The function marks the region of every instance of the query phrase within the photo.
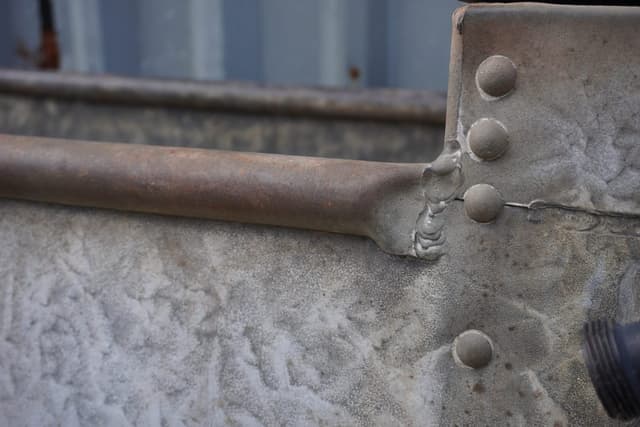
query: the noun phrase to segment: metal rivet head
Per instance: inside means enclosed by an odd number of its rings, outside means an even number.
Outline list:
[[[507,149],[509,145],[509,139],[507,129],[497,120],[488,118],[484,118],[475,122],[470,129],[467,137],[470,149],[477,157],[483,160],[494,160],[502,155]]]
[[[509,93],[515,86],[517,72],[514,63],[507,57],[500,55],[494,55],[484,60],[479,66],[476,75],[476,82],[481,91],[492,97],[501,97]]]
[[[498,191],[493,186],[486,184],[478,184],[469,188],[464,195],[464,208],[468,217],[475,221],[482,223],[488,223],[493,221],[498,217],[504,206],[504,202]]]
[[[479,369],[487,366],[492,359],[493,353],[493,345],[489,337],[481,331],[475,330],[467,330],[455,338],[453,345],[453,356],[455,361],[464,366],[474,369]]]

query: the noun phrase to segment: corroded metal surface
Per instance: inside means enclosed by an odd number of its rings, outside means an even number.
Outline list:
[[[40,425],[53,418],[65,424],[118,424],[359,425],[611,425],[590,384],[580,351],[582,323],[587,319],[612,316],[623,322],[637,319],[640,307],[640,220],[635,209],[640,203],[634,171],[639,152],[632,146],[639,133],[631,117],[640,110],[633,73],[638,58],[630,24],[640,21],[637,10],[536,5],[463,7],[455,16],[447,143],[438,160],[419,167],[421,205],[412,205],[414,218],[413,251],[430,261],[386,255],[367,239],[351,236],[4,200],[0,204],[0,271],[2,275],[0,330],[0,416],[3,423]],[[471,125],[483,117],[497,119],[507,130],[510,145],[503,155],[482,160],[470,152],[465,138]],[[503,97],[485,97],[476,85],[478,64],[494,54],[507,56],[517,69],[516,85]],[[487,224],[470,219],[465,193],[478,184],[491,184],[503,201]],[[576,75],[597,83],[587,97],[576,89]],[[595,57],[626,66],[613,67],[590,62]],[[582,68],[578,67],[570,49],[582,51]],[[622,173],[607,182],[607,168],[618,168]],[[405,220],[410,210],[401,209],[405,217],[383,216],[385,221]],[[631,88],[621,111],[621,87]],[[396,191],[382,183],[381,198]],[[613,40],[627,49],[611,49]],[[613,154],[625,146],[625,157]],[[563,69],[561,51],[568,60]]]

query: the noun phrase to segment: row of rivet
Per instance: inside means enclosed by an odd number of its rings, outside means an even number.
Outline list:
[[[483,98],[490,102],[504,97],[514,89],[516,80],[516,67],[509,58],[499,55],[495,55],[486,59],[480,64],[476,73],[476,84]],[[470,127],[467,137],[470,151],[481,161],[490,161],[501,157],[507,150],[509,146],[509,136],[506,127],[496,119],[490,118],[480,118]],[[464,206],[467,216],[473,220],[482,223],[494,222],[502,210],[504,202],[500,194],[493,186],[486,184],[478,184],[469,188],[464,196]]]
[[[516,78],[516,67],[509,58],[499,55],[495,55],[484,60],[480,65],[476,73],[476,84],[483,98],[488,101],[492,101],[502,98],[512,91],[515,86]],[[509,146],[509,137],[506,127],[496,119],[490,118],[480,118],[470,127],[467,137],[470,151],[481,161],[492,161],[502,156],[507,150]],[[469,330],[460,334],[455,340],[453,346],[453,355],[456,362],[469,368],[477,369],[487,366],[493,357],[493,346],[489,337],[485,334],[476,330]],[[472,186],[464,193],[464,208],[467,216],[476,222],[487,223],[494,221],[503,209],[504,201],[497,189],[488,184],[481,183]]]

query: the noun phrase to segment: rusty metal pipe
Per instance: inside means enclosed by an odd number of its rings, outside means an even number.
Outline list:
[[[294,227],[369,236],[388,248],[386,241],[394,238],[394,224],[402,216],[391,213],[402,208],[404,201],[417,206],[421,204],[419,185],[423,167],[418,164],[400,164],[220,151],[186,148],[88,142],[43,138],[0,135],[0,197],[133,211]]]

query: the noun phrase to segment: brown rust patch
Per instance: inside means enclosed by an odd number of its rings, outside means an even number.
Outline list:
[[[486,392],[486,388],[482,382],[480,381],[476,383],[475,383],[473,387],[472,386],[472,391],[479,394]]]

